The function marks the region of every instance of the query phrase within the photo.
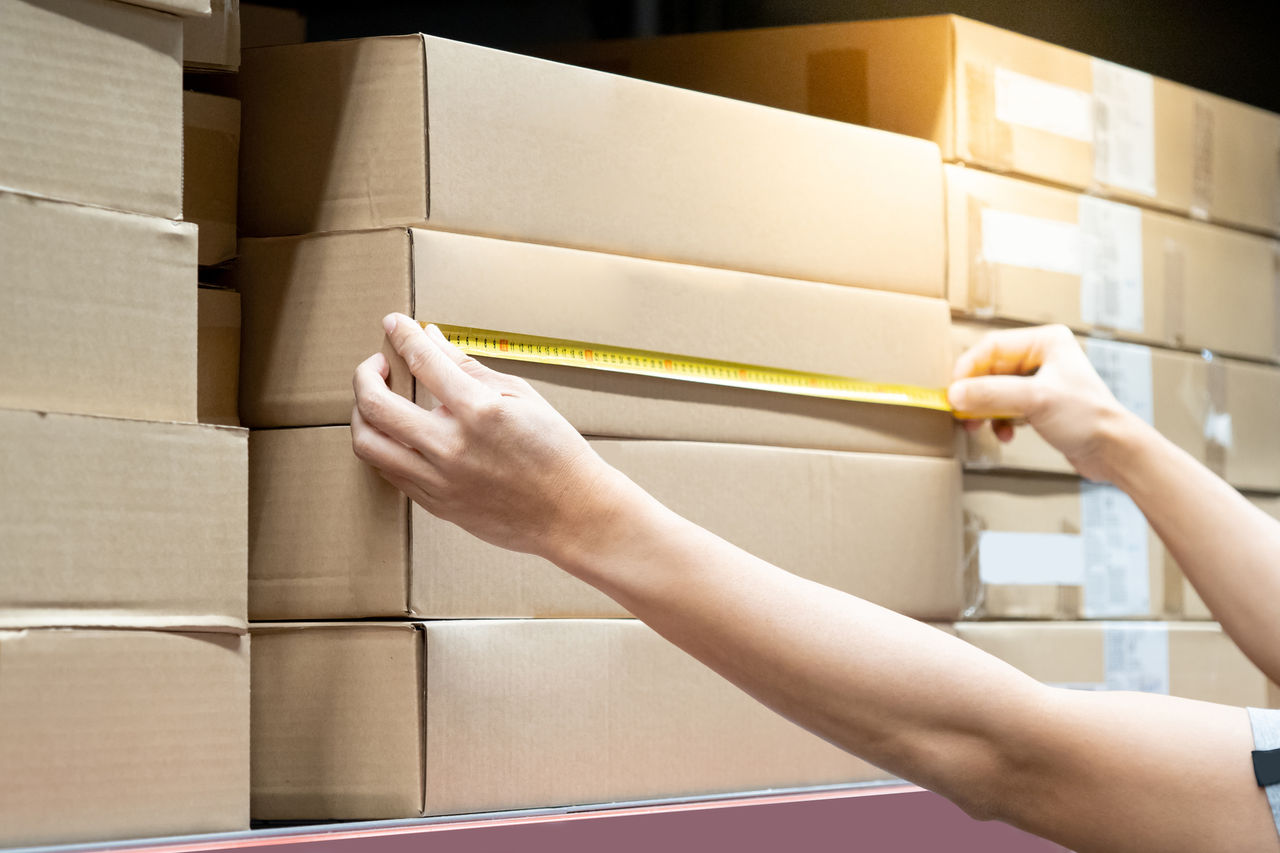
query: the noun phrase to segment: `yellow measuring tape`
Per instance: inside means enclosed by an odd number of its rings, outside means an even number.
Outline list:
[[[447,339],[467,355],[575,367],[822,398],[903,406],[951,412],[946,389],[876,382],[825,374],[805,372],[528,335],[436,324]]]

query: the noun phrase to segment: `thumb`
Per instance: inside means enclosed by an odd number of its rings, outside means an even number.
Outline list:
[[[1033,377],[1009,375],[988,375],[957,380],[950,385],[948,391],[949,400],[958,417],[977,419],[1019,419],[1033,416],[1040,404],[1042,397],[1041,391]]]

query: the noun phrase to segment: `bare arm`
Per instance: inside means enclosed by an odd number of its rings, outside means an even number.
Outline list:
[[[353,441],[357,453],[428,510],[498,545],[542,555],[612,596],[654,629],[769,706],[838,745],[949,797],[975,816],[1000,818],[1080,850],[1280,849],[1265,798],[1253,782],[1248,757],[1252,739],[1243,710],[1153,695],[1079,693],[1048,688],[948,634],[853,597],[798,578],[736,548],[672,513],[594,454],[583,439],[522,381],[486,369],[401,316],[391,330],[392,343],[442,404],[429,413],[391,393],[385,383],[386,360],[374,355],[357,370]]]
[[[1114,483],[1133,498],[1216,618],[1245,654],[1273,681],[1280,681],[1280,621],[1276,617],[1280,599],[1280,523],[1253,506],[1239,493],[1144,422],[1124,410],[1102,384],[1070,332],[1060,327],[1037,327],[992,333],[958,360],[952,398],[956,407],[977,414],[988,411],[1021,414],[1085,476]],[[1013,434],[1011,425],[996,421],[997,433],[1007,440]]]

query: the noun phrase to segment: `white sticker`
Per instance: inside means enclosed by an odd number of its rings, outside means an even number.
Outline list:
[[[998,121],[1025,126],[1050,133],[1087,142],[1094,139],[1092,100],[1087,92],[1049,82],[997,66],[994,73],[995,103],[995,116]]]
[[[1080,229],[1072,223],[987,208],[981,210],[982,220],[982,247],[983,259],[990,263],[1023,267],[1078,276],[1082,274]]]
[[[1085,341],[1085,352],[1090,362],[1121,405],[1141,418],[1148,424],[1154,424],[1154,402],[1151,348],[1142,345],[1092,338]]]
[[[1139,208],[1082,195],[1079,200],[1079,226],[1082,257],[1081,316],[1084,323],[1140,333],[1144,326],[1142,214]]]
[[[979,538],[979,573],[981,581],[986,584],[1013,585],[1058,585],[1079,586],[1084,584],[1084,547],[1081,535],[1070,534],[995,531],[981,531]]]
[[[1087,619],[1147,614],[1150,609],[1148,530],[1145,518],[1134,502],[1120,490],[1108,484],[1083,482],[1080,487],[1085,573],[1083,614]]]
[[[1104,623],[1104,670],[1107,690],[1126,690],[1165,694],[1170,692],[1168,627],[1163,623]]]
[[[1205,439],[1226,449],[1231,449],[1233,442],[1233,424],[1231,412],[1219,412],[1211,410],[1205,417],[1204,430]]]
[[[1094,106],[1093,122],[1094,138],[1094,177],[1100,183],[1128,190],[1148,196],[1156,196],[1154,102],[1154,87],[1151,75],[1095,58],[1092,62]]]

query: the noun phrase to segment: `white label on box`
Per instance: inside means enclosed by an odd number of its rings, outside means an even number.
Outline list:
[[[1134,502],[1120,490],[1108,484],[1083,482],[1080,493],[1085,571],[1083,614],[1087,619],[1147,614],[1150,609],[1148,530],[1145,518]]]
[[[1085,577],[1083,540],[1079,534],[1068,534],[1000,531],[982,531],[979,536],[979,573],[981,581],[986,584],[1013,585],[1083,585]]]
[[[1104,623],[1104,670],[1107,689],[1137,691],[1164,694],[1170,693],[1169,641],[1167,624],[1162,623]]]
[[[1085,343],[1085,352],[1090,362],[1121,405],[1150,424],[1154,424],[1154,402],[1151,349],[1143,345],[1093,338],[1088,338]]]
[[[1094,139],[1092,100],[1087,92],[1049,82],[997,66],[994,73],[995,116],[998,121],[1025,126],[1057,135],[1088,142]]]
[[[988,208],[982,208],[982,258],[989,263],[1009,265],[1079,276],[1082,272],[1082,253],[1079,227],[1071,223]]]
[[[1082,195],[1079,200],[1079,226],[1082,257],[1081,316],[1085,323],[1136,332],[1143,331],[1144,319],[1142,216],[1139,208]]]
[[[1151,75],[1095,58],[1092,62],[1094,106],[1093,124],[1094,136],[1094,177],[1101,183],[1149,196],[1156,196],[1154,106],[1154,87]]]

